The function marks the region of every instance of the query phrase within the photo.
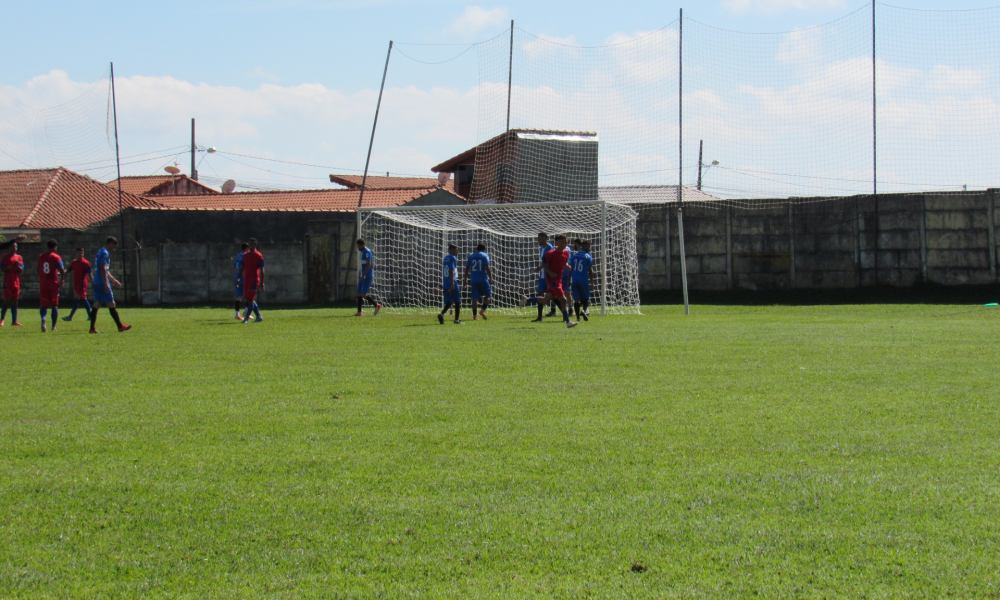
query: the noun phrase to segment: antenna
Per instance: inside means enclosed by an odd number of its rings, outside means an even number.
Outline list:
[[[236,182],[231,179],[225,182],[222,187],[222,193],[226,194],[230,194],[234,191],[236,187]]]
[[[176,166],[171,165],[164,168],[165,171],[172,175],[176,175],[176,174],[180,173],[180,169]]]

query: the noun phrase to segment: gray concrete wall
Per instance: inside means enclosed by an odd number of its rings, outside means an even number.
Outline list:
[[[763,208],[724,206],[689,205],[683,208],[689,288],[699,290],[847,289],[877,284],[904,287],[926,282],[947,285],[987,284],[997,282],[997,255],[996,242],[998,189],[976,192],[879,195],[877,212],[873,196],[832,199],[812,198],[760,201]],[[637,227],[641,290],[665,290],[681,288],[677,205],[640,206]]]

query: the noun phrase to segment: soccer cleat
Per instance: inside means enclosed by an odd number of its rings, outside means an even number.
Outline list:
[[[376,303],[374,312],[374,316],[377,316],[379,313],[382,307],[382,305],[378,303]]]
[[[250,323],[250,319],[248,318],[244,318],[241,322],[244,324],[246,324]]]
[[[133,327],[131,325],[123,324],[118,329],[119,332],[124,332],[129,330]]]
[[[235,316],[236,321],[237,320],[241,320],[244,318],[237,314]]]
[[[588,316],[586,312],[583,312],[582,315],[581,315],[584,321],[589,321]]]
[[[474,315],[473,321],[478,321],[479,319],[480,318],[476,315]]]
[[[44,320],[41,323],[41,332],[46,332],[46,324]]]
[[[23,326],[22,324],[18,322],[15,322],[11,325],[14,326]]]
[[[64,317],[61,319],[65,322],[70,322],[72,321],[72,317],[70,316],[66,316],[68,317]]]
[[[484,311],[480,311],[479,316],[480,316],[484,319],[482,320],[487,320],[487,317]]]
[[[362,311],[358,311],[358,312],[353,315],[353,316],[358,317],[364,316]]]
[[[524,295],[521,295],[519,302],[519,307],[523,308],[526,304],[528,299],[528,297]]]
[[[590,310],[591,309],[588,308],[584,309],[583,314],[587,315],[588,317],[590,314]]]
[[[571,328],[577,326],[578,324],[578,322],[566,321],[567,328]]]
[[[464,324],[462,320],[456,319],[455,321],[454,319],[454,324],[459,325]]]
[[[2,319],[0,319],[0,327],[4,326],[4,320]]]
[[[530,322],[542,322],[543,320],[543,319],[539,317],[539,318],[534,319]]]
[[[91,328],[89,331],[90,334],[98,334],[99,332],[98,330]]]
[[[443,325],[444,323],[444,315],[442,314],[438,314],[438,319],[439,323]]]
[[[257,316],[259,317],[255,318],[254,322],[257,323],[263,322],[263,317],[261,316]]]

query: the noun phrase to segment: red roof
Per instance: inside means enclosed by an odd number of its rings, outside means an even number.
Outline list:
[[[182,183],[184,187],[199,189],[201,193],[210,194],[216,194],[220,192],[190,178],[185,174],[175,175],[129,176],[121,177],[121,187],[123,191],[139,196],[152,195],[160,195],[156,192],[165,192],[160,188],[165,188]],[[106,184],[117,191],[117,179]]]
[[[357,208],[360,190],[311,190],[289,191],[243,192],[215,195],[157,196],[158,203],[171,209],[286,211],[354,212]],[[364,196],[364,207],[401,206],[434,191],[454,195],[448,190],[404,189],[366,189]]]
[[[450,179],[442,186],[436,177],[432,178],[410,177],[394,177],[369,175],[365,183],[366,191],[378,189],[420,189],[429,190],[443,188],[450,191],[454,191],[454,180]],[[330,174],[330,181],[352,189],[360,189],[363,178],[361,175],[340,175]]]
[[[93,223],[103,220],[119,212],[119,193],[105,184],[60,167],[55,169],[0,171],[0,227],[63,228],[82,229]],[[120,204],[125,207],[156,207],[159,203],[123,191]]]

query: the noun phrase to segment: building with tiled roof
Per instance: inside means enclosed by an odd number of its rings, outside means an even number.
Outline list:
[[[419,189],[430,190],[442,188],[454,193],[454,179],[450,177],[450,173],[444,173],[447,178],[442,184],[439,178],[403,177],[380,176],[369,174],[365,183],[366,191],[378,189]],[[351,189],[360,189],[364,178],[360,175],[344,175],[330,174],[330,181]]]
[[[315,190],[248,192],[215,195],[165,196],[157,197],[157,202],[164,207],[172,209],[199,210],[281,211],[348,212],[356,212],[360,190],[352,189],[322,189]],[[465,200],[451,192],[439,187],[432,189],[366,189],[363,199],[363,207],[393,207],[407,205],[448,205],[465,204]]]
[[[49,228],[81,229],[119,213],[120,208],[162,206],[155,201],[122,191],[120,205],[118,191],[90,178],[61,167],[52,169],[41,169],[0,171],[0,229],[26,228],[34,229]]]
[[[209,194],[221,194],[218,190],[205,185],[183,174],[175,175],[127,176],[120,177],[121,187],[123,191],[139,196],[188,195]],[[119,180],[115,180],[106,184],[116,190]]]

